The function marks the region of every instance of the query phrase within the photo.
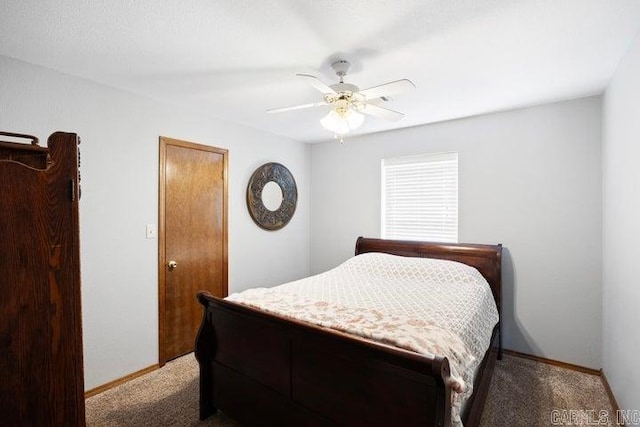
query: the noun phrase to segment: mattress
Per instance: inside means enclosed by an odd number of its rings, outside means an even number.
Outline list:
[[[337,267],[324,273],[271,288],[258,288],[230,295],[228,300],[252,306],[281,315],[354,334],[431,356],[444,356],[449,359],[452,373],[452,425],[461,425],[459,416],[465,400],[472,394],[473,377],[489,346],[493,328],[498,321],[498,313],[489,284],[475,268],[454,261],[398,256],[380,253],[367,253],[353,257]]]

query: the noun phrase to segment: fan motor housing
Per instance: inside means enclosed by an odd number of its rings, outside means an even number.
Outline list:
[[[351,93],[360,91],[359,90],[359,88],[355,85],[347,83],[337,83],[329,86],[338,93],[347,92],[351,92]]]

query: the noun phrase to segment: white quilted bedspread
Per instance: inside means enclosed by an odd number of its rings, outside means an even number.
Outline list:
[[[484,278],[476,269],[457,262],[424,258],[403,257],[379,253],[368,253],[351,258],[336,268],[321,274],[267,289],[254,289],[229,296],[229,300],[257,307],[291,317],[297,317],[293,308],[305,307],[315,309],[304,314],[302,309],[299,319],[351,332],[339,326],[344,323],[344,315],[356,316],[364,310],[384,317],[385,322],[401,319],[403,324],[413,319],[424,324],[435,325],[447,331],[447,336],[456,337],[465,348],[454,352],[465,355],[464,359],[453,354],[435,354],[448,357],[456,379],[464,385],[462,393],[452,393],[452,425],[460,425],[459,413],[463,399],[472,393],[473,374],[489,346],[492,330],[498,320],[498,314],[489,285]],[[358,331],[350,331],[367,337],[366,326],[360,322]],[[395,342],[398,346],[427,354],[434,352],[403,346],[401,342]],[[330,320],[335,313],[342,313],[342,320]],[[328,308],[315,303],[319,301],[331,304]],[[374,323],[370,323],[369,328],[373,332]],[[394,339],[384,339],[389,343],[394,343]]]

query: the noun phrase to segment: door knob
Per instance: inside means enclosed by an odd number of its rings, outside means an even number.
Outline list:
[[[174,270],[177,266],[178,265],[176,261],[174,260],[172,260],[168,262],[168,267],[169,271],[170,271]]]

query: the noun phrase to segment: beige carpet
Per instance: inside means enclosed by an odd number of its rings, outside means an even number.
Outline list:
[[[504,426],[519,427],[563,425],[582,426],[615,426],[615,414],[599,376],[587,374],[518,357],[504,355],[503,360],[497,362],[480,427]],[[605,423],[607,417],[611,422]]]
[[[198,365],[193,354],[189,354],[168,363],[162,368],[92,397],[86,399],[86,410],[87,426],[129,426],[133,427],[187,426],[239,427],[240,425],[219,412],[203,422],[198,421]]]
[[[512,356],[505,356],[502,361],[498,361],[481,423],[482,427],[494,427],[505,426],[514,427],[551,426],[555,410],[555,421],[562,422],[572,420],[574,425],[588,425],[600,419],[599,410],[607,411],[613,421],[613,412],[599,377]],[[162,368],[86,400],[87,426],[198,426],[239,427],[239,424],[220,413],[202,422],[198,421],[198,368],[194,356],[190,354],[167,364]]]

